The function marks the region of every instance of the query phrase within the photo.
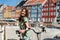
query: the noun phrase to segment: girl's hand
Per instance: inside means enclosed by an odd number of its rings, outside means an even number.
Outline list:
[[[25,30],[20,30],[21,33],[25,33]]]
[[[33,28],[34,27],[28,27],[30,28],[26,28],[26,31]]]
[[[28,29],[29,28],[26,28],[26,32]]]
[[[34,27],[29,27],[31,29]]]

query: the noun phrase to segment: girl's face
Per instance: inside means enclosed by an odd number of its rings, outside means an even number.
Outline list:
[[[26,15],[26,11],[27,10],[23,9],[21,15],[24,16]]]

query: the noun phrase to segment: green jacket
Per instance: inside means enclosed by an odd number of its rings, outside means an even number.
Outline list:
[[[21,30],[26,29],[26,24],[24,23],[28,22],[28,18],[26,17],[24,17],[24,21],[20,22],[20,28]]]

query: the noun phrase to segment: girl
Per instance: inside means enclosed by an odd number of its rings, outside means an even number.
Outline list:
[[[21,13],[19,19],[20,31],[19,31],[22,35],[22,36],[21,40],[25,40],[24,37],[25,35],[26,37],[26,32],[30,27],[31,29],[31,26],[28,21],[28,10],[26,8],[22,8]]]

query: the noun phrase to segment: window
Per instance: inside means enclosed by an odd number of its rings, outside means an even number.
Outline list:
[[[31,9],[31,17],[30,18],[34,20],[32,21],[35,21],[41,20],[42,16],[41,18],[42,12],[42,6],[40,5],[36,6],[32,6]],[[37,20],[37,19],[38,19],[39,20]]]
[[[45,22],[45,19],[47,18],[43,18],[43,22]]]

